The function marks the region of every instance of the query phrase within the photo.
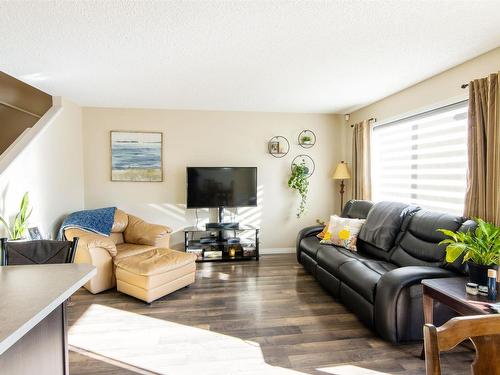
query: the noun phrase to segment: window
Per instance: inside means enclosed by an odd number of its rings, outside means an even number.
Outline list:
[[[373,197],[375,201],[389,200],[406,202],[416,204],[424,208],[456,214],[462,214],[465,199],[467,160],[467,100],[455,104],[389,123],[374,126],[372,137],[372,171]]]

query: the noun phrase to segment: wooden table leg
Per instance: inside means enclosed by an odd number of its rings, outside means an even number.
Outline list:
[[[433,317],[434,303],[434,299],[428,295],[424,293],[423,296],[423,303],[424,323],[427,324],[433,324]]]
[[[424,325],[425,324],[433,324],[434,299],[427,294],[425,292],[425,288],[424,286],[423,301]],[[423,345],[420,358],[423,360],[425,359],[425,346]]]

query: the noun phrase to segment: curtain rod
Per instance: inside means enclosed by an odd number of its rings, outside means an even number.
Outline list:
[[[463,89],[467,88],[470,85],[468,84],[462,84],[461,87]],[[372,118],[368,119],[368,122],[372,121],[376,121],[376,118]],[[356,125],[350,125],[351,129],[352,128]]]
[[[368,122],[372,121],[376,121],[376,118],[371,118],[367,120]],[[351,129],[352,128],[356,125],[350,125]]]

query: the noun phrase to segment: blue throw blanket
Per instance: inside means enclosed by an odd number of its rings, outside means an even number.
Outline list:
[[[114,218],[116,207],[107,207],[98,209],[78,211],[70,214],[66,217],[61,226],[58,237],[61,239],[65,239],[64,230],[70,228],[76,228],[106,236],[110,235],[114,221]]]

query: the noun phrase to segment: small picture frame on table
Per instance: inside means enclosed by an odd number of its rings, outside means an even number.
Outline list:
[[[32,228],[28,228],[28,230],[29,236],[31,240],[42,240],[43,238],[40,231],[38,227],[30,227]]]

